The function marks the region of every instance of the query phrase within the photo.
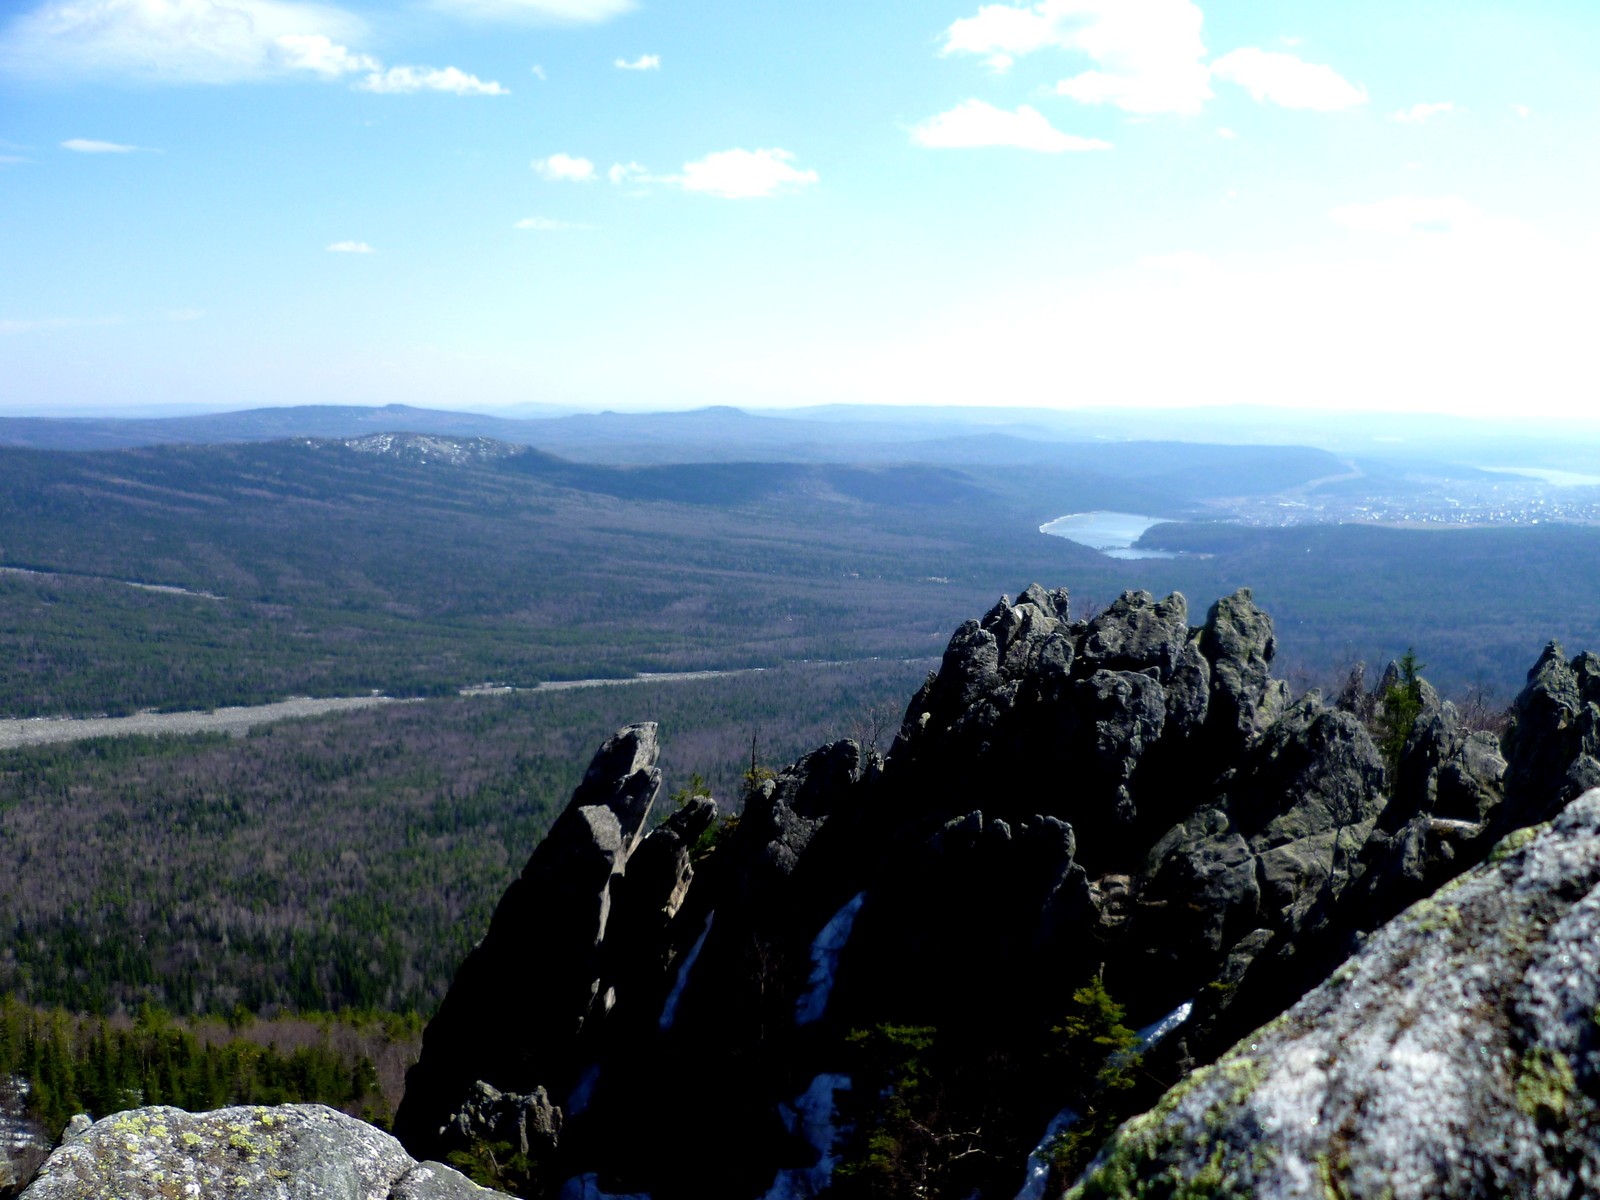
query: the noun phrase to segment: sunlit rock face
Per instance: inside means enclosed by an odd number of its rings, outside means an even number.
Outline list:
[[[363,1122],[319,1105],[289,1105],[277,1107],[238,1107],[194,1115],[171,1107],[143,1108],[114,1115],[70,1133],[65,1144],[53,1153],[23,1196],[29,1200],[169,1200],[174,1197],[226,1197],[233,1200],[486,1200],[500,1194],[482,1189],[446,1165],[414,1161],[394,1138]]]
[[[1129,592],[1089,619],[1073,619],[1068,593],[1034,586],[957,629],[938,669],[912,699],[887,757],[847,740],[821,747],[779,771],[752,773],[737,824],[720,824],[712,801],[692,801],[653,828],[650,809],[660,785],[653,725],[629,726],[602,746],[583,785],[509,890],[430,1028],[396,1125],[410,1152],[431,1158],[514,1127],[554,1190],[575,1179],[595,1194],[682,1197],[893,1193],[883,1173],[920,1154],[920,1195],[1013,1196],[1024,1182],[1048,1195],[1069,1183],[1039,1135],[1062,1113],[1133,1112],[1303,997],[1395,914],[1483,861],[1500,834],[1560,810],[1540,789],[1567,788],[1587,770],[1590,668],[1546,654],[1505,739],[1472,731],[1430,691],[1397,759],[1387,764],[1362,720],[1313,693],[1296,698],[1270,673],[1277,646],[1271,621],[1244,589],[1213,604],[1195,626],[1185,597]],[[1074,1004],[1100,988],[1131,1029],[1163,1030],[1109,1063],[1065,1046]],[[1130,1074],[1134,1090],[1111,1097],[1099,1071]],[[705,1130],[736,1152],[706,1152]],[[1563,1050],[1577,1072],[1583,1048]]]
[[[1175,1180],[1212,1189],[1206,1194],[1279,1198],[1324,1195],[1402,1199],[1589,1196],[1600,1190],[1600,1010],[1600,789],[1573,802],[1549,826],[1525,830],[1499,844],[1487,863],[1403,913],[1287,1013],[1181,1084],[1151,1112],[1125,1125],[1071,1196],[1078,1200],[1160,1194]]]

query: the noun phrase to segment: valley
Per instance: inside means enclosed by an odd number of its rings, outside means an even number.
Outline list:
[[[1302,447],[1052,442],[1007,433],[937,443],[950,457],[896,462],[881,441],[839,442],[837,462],[807,459],[686,461],[665,420],[660,443],[603,466],[480,435],[384,433],[100,450],[0,448],[0,929],[0,981],[20,1030],[63,1029],[57,1060],[95,1054],[96,1023],[173,1019],[225,1046],[215,1022],[256,1022],[260,1061],[308,1044],[350,1069],[377,1062],[378,1082],[349,1093],[308,1081],[272,1095],[321,1097],[384,1122],[399,1098],[398,1072],[520,864],[558,816],[590,750],[618,727],[647,718],[663,728],[661,822],[706,793],[735,813],[754,779],[842,737],[886,753],[919,686],[942,663],[952,629],[1034,582],[1068,585],[1080,620],[1115,606],[1124,591],[1181,592],[1199,606],[1245,585],[1274,617],[1277,670],[1291,696],[1338,693],[1358,661],[1369,675],[1414,646],[1434,683],[1494,729],[1540,644],[1600,645],[1588,581],[1600,574],[1600,530],[1579,520],[1533,520],[1582,486],[1372,460],[1350,473],[1337,455]],[[1468,485],[1519,516],[1442,527],[1422,514]],[[49,1129],[94,1092],[70,1073],[49,1076]],[[45,1078],[42,1060],[22,1059],[18,1078]]]

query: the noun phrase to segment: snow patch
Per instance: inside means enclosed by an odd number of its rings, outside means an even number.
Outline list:
[[[682,962],[674,984],[666,999],[659,1021],[660,1028],[664,1031],[670,1030],[675,1020],[677,1009],[691,972],[710,931],[715,914],[714,910],[708,913],[701,933]]]
[[[807,1200],[828,1188],[835,1163],[834,1144],[843,1131],[836,1127],[836,1092],[852,1088],[852,1080],[846,1075],[824,1073],[815,1077],[809,1087],[790,1105],[780,1105],[779,1114],[790,1132],[802,1135],[818,1154],[818,1162],[811,1167],[780,1169],[763,1200]]]
[[[808,978],[808,990],[796,1002],[796,1025],[804,1025],[818,1021],[824,1016],[834,983],[839,959],[850,938],[855,920],[864,903],[866,892],[860,892],[844,905],[819,932],[811,948],[812,969]]]

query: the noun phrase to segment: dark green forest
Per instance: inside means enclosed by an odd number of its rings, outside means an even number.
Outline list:
[[[761,759],[781,765],[825,740],[891,738],[904,704],[931,662],[797,667],[723,678],[435,700],[260,727],[250,736],[126,737],[16,750],[0,754],[0,842],[7,860],[0,884],[0,989],[32,1003],[91,1013],[126,1013],[152,1002],[181,1014],[362,1009],[426,1013],[440,1000],[459,961],[486,927],[494,905],[567,799],[600,742],[620,725],[646,718],[660,722],[667,793],[701,775],[718,798],[737,797],[754,736]]]

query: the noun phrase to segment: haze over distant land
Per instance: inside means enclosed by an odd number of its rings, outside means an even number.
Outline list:
[[[950,4],[677,5],[619,0],[291,4],[267,0],[18,0],[0,19],[0,404],[7,413],[176,412],[296,403],[635,410],[846,403],[1089,408],[1237,405],[1579,420],[1587,415],[1600,224],[1595,155],[1600,12],[1553,0],[1507,7],[1474,0],[1437,11],[1361,0],[1336,6],[1237,6],[1174,0]]]

